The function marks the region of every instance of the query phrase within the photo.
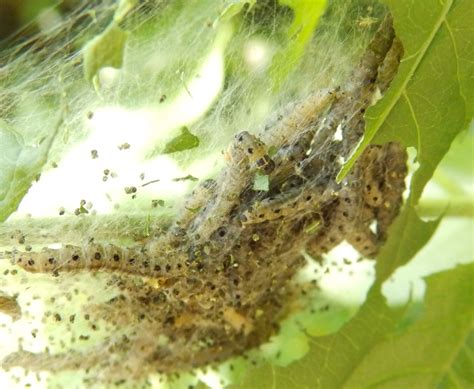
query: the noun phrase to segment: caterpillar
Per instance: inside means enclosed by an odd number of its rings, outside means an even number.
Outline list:
[[[82,246],[66,245],[59,249],[44,248],[39,252],[12,252],[12,259],[14,263],[22,267],[29,272],[59,274],[58,273],[82,270],[95,271],[107,271],[145,276],[154,278],[178,276],[182,267],[181,263],[183,256],[177,253],[170,258],[167,254],[171,249],[164,240],[152,241],[144,246],[125,248],[110,244],[88,243]]]
[[[196,238],[197,245],[208,240],[212,234],[216,230],[225,223],[231,210],[238,204],[242,191],[250,186],[254,172],[260,169],[264,171],[269,172],[273,169],[274,165],[273,161],[269,158],[264,145],[257,137],[245,131],[236,135],[233,142],[226,152],[226,158],[228,162],[228,168],[224,170],[219,179],[220,185],[213,198],[202,210],[196,217],[190,229]]]
[[[281,218],[294,217],[299,217],[301,212],[318,212],[318,207],[336,197],[334,191],[329,188],[325,189],[321,188],[314,188],[310,187],[305,189],[291,192],[283,193],[274,197],[272,196],[258,202],[242,214],[241,219],[243,225],[266,222]]]
[[[330,108],[332,104],[340,98],[340,88],[334,88],[332,89],[323,89],[311,94],[302,102],[289,105],[285,110],[287,114],[280,114],[266,125],[260,135],[261,140],[267,145],[275,147],[279,149],[285,144],[291,143],[296,134],[301,134],[302,129],[306,129],[322,117],[326,111]]]
[[[186,199],[180,215],[176,223],[181,229],[186,229],[196,216],[199,211],[206,205],[215,193],[216,187],[216,181],[212,179],[207,179],[198,184],[197,186],[190,194]]]

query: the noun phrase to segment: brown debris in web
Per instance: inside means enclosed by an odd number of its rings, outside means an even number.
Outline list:
[[[9,316],[15,321],[21,318],[21,309],[17,302],[17,298],[14,296],[10,296],[4,295],[0,293],[0,313],[2,313]]]

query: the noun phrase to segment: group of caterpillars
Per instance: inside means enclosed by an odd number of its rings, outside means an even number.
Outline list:
[[[399,144],[391,143],[367,147],[350,174],[338,184],[335,176],[363,134],[365,110],[387,89],[397,70],[403,48],[393,32],[391,17],[387,15],[346,84],[314,93],[269,124],[257,136],[246,131],[238,133],[225,153],[226,166],[217,177],[201,182],[186,200],[181,212],[167,232],[151,238],[144,244],[126,248],[109,244],[89,243],[81,247],[68,245],[58,250],[46,248],[41,252],[12,252],[12,262],[30,272],[49,273],[56,277],[65,277],[72,271],[102,271],[112,273],[120,295],[101,305],[87,305],[81,309],[95,320],[133,328],[127,339],[112,335],[86,352],[36,353],[20,350],[3,360],[4,367],[23,365],[31,370],[99,369],[102,377],[113,379],[145,375],[151,372],[173,372],[198,367],[243,353],[267,340],[275,331],[289,304],[298,294],[298,288],[290,281],[303,264],[302,249],[317,258],[345,240],[366,257],[374,258],[387,236],[387,230],[400,209],[406,173],[406,152]],[[252,190],[256,173],[269,176],[269,191]]]

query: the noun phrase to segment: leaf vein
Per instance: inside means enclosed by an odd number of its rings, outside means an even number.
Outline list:
[[[452,43],[453,48],[455,56],[456,70],[456,74],[458,82],[457,85],[459,93],[459,94],[462,98],[464,102],[465,107],[467,103],[467,99],[463,92],[462,88],[461,87],[461,81],[459,57],[459,52],[454,36],[452,29],[448,21],[448,20],[445,19],[444,23],[448,32],[448,34]]]

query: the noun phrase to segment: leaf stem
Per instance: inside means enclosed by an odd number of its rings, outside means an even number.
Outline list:
[[[474,218],[474,200],[465,196],[455,196],[448,198],[430,198],[424,199],[422,198],[418,205],[418,211],[421,217],[425,217],[438,216],[443,213],[446,216]]]
[[[439,167],[435,172],[433,178],[436,184],[440,185],[442,188],[452,195],[460,197],[461,196],[466,197],[466,190],[463,189],[459,182],[458,182],[447,172]]]

